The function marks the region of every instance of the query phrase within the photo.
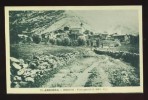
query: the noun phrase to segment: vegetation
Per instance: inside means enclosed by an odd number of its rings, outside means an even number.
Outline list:
[[[10,17],[9,18],[10,22],[9,20],[10,28],[10,43],[18,43],[19,41],[18,34],[23,34],[21,33],[25,32],[24,34],[30,33],[32,34],[36,33],[38,34],[42,31],[48,27],[56,21],[60,20],[62,16],[61,15],[64,11],[62,10],[53,11],[55,10],[49,10],[51,11],[10,11],[9,14]]]
[[[70,45],[71,39],[70,41],[69,37],[65,37],[63,40],[63,46],[70,46]]]
[[[42,39],[40,35],[34,35],[33,38],[34,43],[39,44],[40,43]]]

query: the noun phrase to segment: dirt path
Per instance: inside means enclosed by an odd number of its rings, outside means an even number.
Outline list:
[[[105,57],[106,58],[100,61],[99,61],[97,57],[96,59],[92,64],[92,65],[88,67],[88,68],[83,71],[84,72],[80,74],[77,79],[72,86],[73,87],[84,87],[87,81],[88,81],[88,77],[91,76],[89,75],[93,73],[90,73],[93,68],[98,67],[100,62],[103,62],[107,60],[109,58]],[[107,76],[105,74],[104,70],[101,68],[99,68],[99,73],[104,76],[101,76],[101,77],[103,81],[102,82],[102,86],[111,86],[111,85],[108,80]]]
[[[78,86],[76,85],[80,86],[84,86],[86,81],[87,81],[87,79],[90,74],[91,73],[87,73],[95,67],[95,63],[93,63],[97,60],[96,57],[92,57],[90,58],[78,59],[78,61],[74,62],[69,66],[67,66],[62,69],[57,73],[55,74],[53,78],[49,79],[50,80],[46,82],[48,83],[46,83],[41,87],[62,87],[60,86],[64,87],[63,86],[65,87]],[[76,83],[75,84],[75,85],[72,84]],[[83,79],[85,80],[82,80]]]
[[[98,55],[92,52],[91,52],[93,56],[91,57],[80,59],[79,59],[75,62],[74,62],[69,66],[64,67],[63,69],[59,70],[59,72],[55,74],[53,78],[49,79],[42,87],[84,87],[91,73],[91,70],[99,65],[99,63],[107,60],[107,57],[100,58],[102,59],[100,60],[98,56]],[[106,85],[110,86],[110,84],[106,82],[107,81],[107,77],[105,76],[102,76],[102,78],[104,81],[103,83],[102,81],[103,86],[107,86]],[[100,69],[100,73],[103,75],[104,75],[104,73],[103,69]]]
[[[109,80],[106,74],[102,68],[101,67],[97,67],[99,68],[98,73],[100,73],[101,78],[100,78],[102,81],[102,86],[105,87],[111,87],[112,86],[110,82],[109,84]]]
[[[126,68],[130,68],[132,67],[119,60],[111,58],[107,56],[103,55],[98,55],[93,53],[91,57],[81,58],[76,61],[72,63],[71,64],[71,65],[63,67],[59,72],[55,74],[53,78],[49,79],[42,87],[76,87],[83,87],[90,81],[93,87],[96,84],[96,86],[110,87],[113,86],[110,82],[108,74],[109,75],[110,75],[109,72],[111,71],[106,72],[105,68],[106,69],[111,68],[111,70],[114,69],[120,69],[125,67]],[[91,78],[89,77],[93,74],[91,73],[96,71],[99,76],[95,79],[96,78]],[[98,83],[98,81],[100,85],[97,85]],[[121,65],[123,66],[118,66]],[[95,70],[95,71],[91,71],[94,70]],[[96,70],[94,69],[96,68]],[[120,74],[120,71],[119,72]]]
[[[77,79],[72,86],[73,87],[84,87],[85,83],[86,83],[88,78],[91,73],[88,72],[90,71],[99,64],[97,62],[93,62],[91,66],[84,70],[84,72],[79,75]]]

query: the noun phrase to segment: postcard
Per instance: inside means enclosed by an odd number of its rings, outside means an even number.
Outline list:
[[[91,93],[143,93],[143,64],[142,21],[142,6],[5,6],[5,28],[6,50],[6,73],[7,93],[10,94],[68,94]]]

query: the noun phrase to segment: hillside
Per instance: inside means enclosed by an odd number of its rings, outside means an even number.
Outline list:
[[[85,32],[86,28],[88,30],[94,31],[93,30],[89,24],[88,24],[86,20],[85,20],[81,17],[72,11],[58,10],[50,10],[48,11],[10,11],[9,14],[10,33],[10,43],[18,43],[19,40],[18,35],[19,34],[24,34],[28,35],[33,34],[42,34],[47,32],[51,32],[59,29],[63,29],[66,25],[67,26],[71,28],[78,28],[82,27],[82,28]],[[82,23],[83,25],[83,26],[81,25]]]
[[[10,12],[10,33],[14,34],[14,31],[18,33],[18,34],[25,33],[33,33],[40,34],[48,31],[48,32],[62,28],[65,26],[74,27],[80,27],[80,24],[83,23],[83,28],[86,29],[90,29],[90,27],[87,22],[82,19],[81,17],[77,16],[76,15],[76,14],[71,11],[66,11],[60,10],[56,11],[52,10],[54,11],[49,10],[51,11],[16,11]]]
[[[42,31],[52,24],[53,23],[59,20],[63,17],[62,15],[64,11],[61,10],[57,11],[14,11],[10,12],[10,33],[13,33],[13,31],[17,31],[19,35],[19,32],[21,32],[21,33],[25,31],[27,31],[27,33],[31,32],[32,33],[38,33]]]
[[[62,20],[57,21],[50,26],[46,29],[45,30],[43,33],[45,32],[49,32],[59,29],[63,29],[63,27],[67,26],[71,28],[77,28],[81,27],[81,23],[83,23],[82,29],[84,30],[88,29],[86,30],[90,30],[93,31],[93,29],[89,24],[88,22],[78,15],[76,14],[72,11],[65,11],[63,14],[63,16],[66,16],[61,19]]]

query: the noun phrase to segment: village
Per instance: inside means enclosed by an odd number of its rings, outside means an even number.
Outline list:
[[[131,44],[137,44],[138,46],[139,40],[139,35],[132,35],[128,33],[122,33],[124,32],[116,33],[118,32],[110,33],[107,32],[105,30],[104,33],[95,33],[91,31],[84,28],[83,27],[83,23],[79,24],[81,25],[76,25],[80,27],[70,27],[66,26],[59,29],[54,30],[54,31],[43,33],[35,33],[37,34],[28,33],[25,31],[21,32],[24,34],[18,34],[19,42],[20,43],[34,43],[32,42],[39,44],[37,43],[44,42],[46,44],[56,45],[71,46],[84,46],[99,47],[104,48],[117,47],[122,45]]]

